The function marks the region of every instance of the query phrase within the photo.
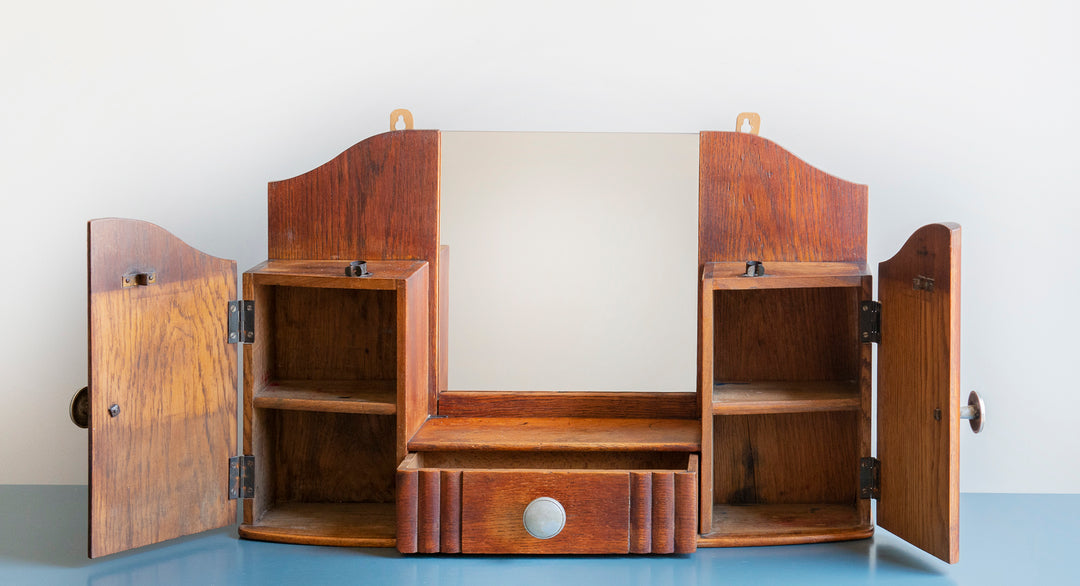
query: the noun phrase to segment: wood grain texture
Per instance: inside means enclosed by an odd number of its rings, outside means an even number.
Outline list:
[[[354,145],[327,163],[298,177],[270,183],[268,187],[268,258],[284,260],[423,260],[429,263],[432,275],[439,275],[439,208],[441,136],[437,130],[408,130],[379,134]],[[428,283],[429,322],[432,332],[429,338],[429,362],[432,366],[429,382],[430,405],[434,405],[439,361],[437,332],[439,300],[436,279]]]
[[[490,554],[521,553],[542,554],[627,553],[629,544],[629,476],[627,472],[611,471],[574,472],[570,471],[495,471],[465,470],[462,479],[462,553],[486,553]],[[562,504],[566,513],[566,524],[560,533],[550,539],[537,539],[527,533],[522,520],[525,507],[538,497],[550,497]]]
[[[802,503],[847,504],[854,508],[858,493],[858,476],[859,420],[857,411],[787,414],[715,416],[714,421],[714,501],[718,504],[798,504]]]
[[[399,281],[406,280],[417,274],[427,264],[423,261],[406,260],[394,261],[367,261],[367,269],[371,276],[364,277],[345,276],[345,270],[351,261],[283,260],[268,260],[247,271],[253,276],[255,284],[263,286],[277,285],[331,289],[362,289],[393,290],[397,288]]]
[[[862,277],[869,274],[869,269],[864,263],[816,262],[770,262],[765,265],[766,275],[754,277],[745,277],[745,262],[711,262],[703,264],[703,281],[709,282],[710,289],[748,289],[850,287],[860,286]]]
[[[272,382],[259,389],[253,394],[253,406],[257,408],[348,413],[388,414],[397,414],[395,381],[336,381],[282,380]]]
[[[782,381],[857,381],[861,348],[858,336],[858,313],[859,287],[714,291],[714,351],[713,374],[715,382]]]
[[[634,471],[630,472],[630,513],[629,552],[635,554],[646,554],[652,552],[652,480],[653,474],[649,472]]]
[[[894,257],[879,265],[882,339],[878,351],[878,457],[881,463],[881,494],[877,504],[879,525],[916,546],[950,563],[958,561],[959,448],[960,244],[960,227],[954,224],[933,224],[917,230]],[[933,290],[913,288],[913,278],[933,278]]]
[[[766,382],[716,384],[713,389],[713,413],[726,415],[743,414],[793,413],[808,412],[861,410],[860,390],[857,381],[800,381],[786,382],[768,381]]]
[[[430,356],[428,349],[431,333],[428,323],[429,317],[428,309],[429,277],[428,268],[426,264],[406,279],[398,281],[397,298],[397,370],[396,374],[397,388],[397,403],[400,407],[397,424],[397,455],[399,462],[407,454],[407,442],[436,409],[429,392],[430,379],[429,374]]]
[[[652,481],[652,553],[665,554],[673,553],[675,549],[675,504],[676,498],[674,482],[674,474],[666,473],[654,473]]]
[[[748,134],[733,132],[701,132],[699,152],[699,266],[707,262],[760,260],[767,264],[772,261],[817,261],[866,262],[867,186],[845,181],[814,168],[771,141]]]
[[[236,263],[202,254],[154,224],[131,220],[105,219],[88,222],[88,349],[90,413],[89,440],[89,522],[88,555],[93,558],[234,523],[237,503],[228,500],[228,459],[236,453],[237,347],[227,342],[228,301],[236,298]],[[122,289],[122,276],[129,273],[156,271],[156,284]],[[107,409],[118,404],[120,413],[112,418]]]
[[[695,452],[700,449],[700,426],[695,420],[656,419],[535,418],[478,418],[458,417],[429,419],[408,444],[410,451],[465,450],[517,450],[524,451],[583,450],[606,451],[673,451]]]
[[[698,547],[737,547],[813,543],[870,538],[875,527],[862,521],[854,505],[800,504],[786,504],[781,505],[717,505],[714,509],[713,532],[701,535],[698,540]]]
[[[440,530],[441,534],[440,551],[444,553],[461,553],[461,494],[462,472],[454,470],[442,470],[440,477]]]
[[[589,391],[443,391],[439,398],[439,414],[451,417],[519,417],[523,414],[535,417],[646,418],[659,419],[697,419],[698,407],[696,393],[674,392],[611,392]]]
[[[418,475],[417,549],[417,553],[439,553],[441,539],[440,532],[441,509],[440,504],[440,470],[419,470]]]
[[[551,452],[529,451],[500,451],[473,450],[469,451],[439,451],[418,453],[409,455],[417,458],[413,468],[470,469],[502,470],[526,469],[620,470],[653,471],[689,470],[687,463],[688,454],[677,452],[627,452],[559,451]]]
[[[704,535],[712,531],[713,488],[714,484],[713,478],[715,453],[714,448],[714,439],[713,394],[710,390],[714,386],[715,334],[714,302],[702,303],[703,299],[712,299],[713,292],[707,281],[703,281],[698,291],[698,305],[699,311],[697,357],[697,391],[700,411],[701,437],[701,460],[699,490],[699,532]]]
[[[275,411],[276,423],[273,453],[264,458],[256,454],[257,464],[273,468],[275,490],[279,502],[360,502],[393,503],[395,496],[394,482],[397,465],[394,416],[290,411]]]
[[[695,472],[683,472],[674,474],[675,505],[674,518],[674,553],[686,554],[696,551],[698,517],[697,502],[697,488],[698,480],[696,472],[698,465],[698,459],[696,455],[690,455],[690,465]]]
[[[240,525],[239,536],[246,539],[297,544],[354,547],[395,547],[395,503],[291,503],[277,503],[263,515],[258,525]]]
[[[859,378],[860,407],[858,411],[859,459],[873,456],[871,443],[872,437],[873,391],[872,381],[873,371],[873,343],[862,343],[860,351]],[[860,523],[867,526],[872,526],[871,511],[871,499],[860,499],[857,505]],[[860,294],[860,301],[868,301],[873,299],[873,288],[872,277],[868,275],[863,278]]]
[[[396,547],[400,553],[417,553],[419,529],[418,525],[419,481],[417,459],[417,454],[408,454],[399,466],[396,473]]]

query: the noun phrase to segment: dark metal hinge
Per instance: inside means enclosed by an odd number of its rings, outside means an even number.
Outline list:
[[[881,308],[881,303],[874,301],[862,301],[860,304],[859,320],[860,330],[860,341],[864,343],[880,343],[881,339],[881,320],[880,316]]]
[[[860,486],[860,499],[880,499],[880,462],[877,458],[871,457],[867,457],[860,460],[859,478]]]
[[[254,498],[255,461],[254,456],[248,455],[244,455],[229,458],[229,500]]]
[[[254,312],[254,302],[247,300],[240,300],[238,301],[229,301],[228,306],[228,343],[235,343],[239,342],[249,344],[254,343],[254,325],[255,321]]]

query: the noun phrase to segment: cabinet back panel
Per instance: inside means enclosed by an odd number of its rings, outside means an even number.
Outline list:
[[[715,345],[714,381],[720,382],[838,380],[858,380],[860,364],[860,345],[858,341],[858,314],[859,288],[814,288],[720,291],[714,293],[714,319]]]
[[[276,411],[276,443],[273,456],[256,464],[271,466],[277,502],[394,502],[396,465],[395,416],[290,411]]]
[[[308,288],[279,286],[269,288],[274,299],[272,323],[265,332],[272,337],[272,363],[267,366],[275,380],[393,380],[396,376],[396,341],[395,328],[396,302],[393,291]]]
[[[714,502],[721,504],[748,504],[855,503],[857,499],[859,454],[859,414],[855,412],[824,412],[814,413],[715,416],[714,421]]]

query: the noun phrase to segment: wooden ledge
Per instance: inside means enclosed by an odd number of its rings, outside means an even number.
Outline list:
[[[528,451],[674,451],[696,452],[700,450],[701,438],[701,426],[697,420],[672,419],[582,418],[569,417],[540,418],[444,417],[429,419],[408,443],[408,451],[489,450]]]

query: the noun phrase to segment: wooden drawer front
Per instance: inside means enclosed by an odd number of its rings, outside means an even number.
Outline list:
[[[698,517],[698,455],[683,455],[681,465],[669,458],[665,465],[676,465],[679,469],[649,469],[595,468],[596,462],[587,457],[576,456],[586,468],[512,468],[500,466],[527,457],[521,453],[510,459],[499,455],[477,454],[451,462],[425,462],[425,454],[409,454],[397,470],[397,549],[403,553],[548,554],[689,553],[696,550]],[[525,507],[542,496],[558,501],[566,515],[562,530],[548,539],[535,538],[524,528]],[[576,459],[570,454],[554,459],[534,458],[527,464],[566,464],[565,458]],[[439,468],[439,464],[470,465],[462,468]]]
[[[629,474],[624,471],[464,471],[462,483],[462,514],[461,545],[463,553],[627,553],[629,544]],[[527,504],[540,497],[549,497],[558,501],[566,511],[565,527],[556,536],[546,539],[533,538],[524,528],[523,515]]]

